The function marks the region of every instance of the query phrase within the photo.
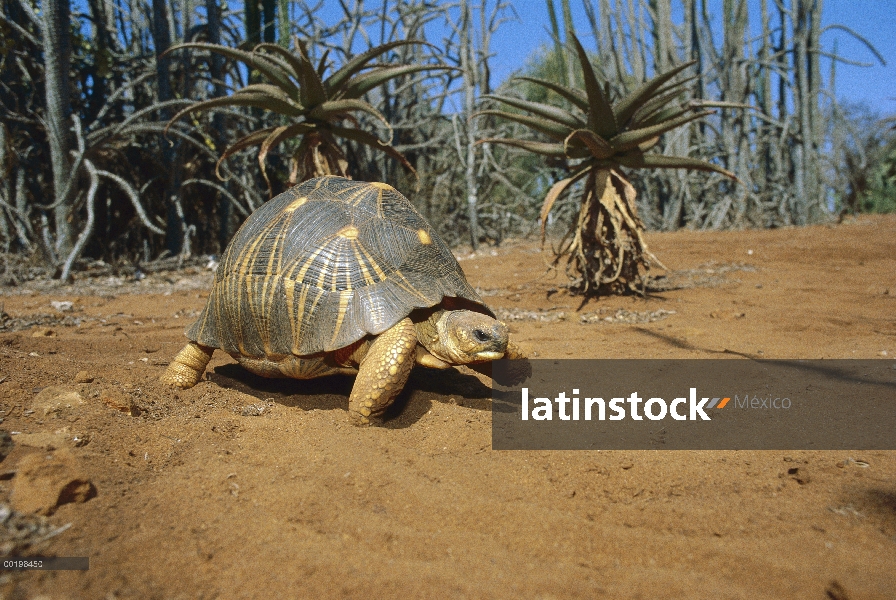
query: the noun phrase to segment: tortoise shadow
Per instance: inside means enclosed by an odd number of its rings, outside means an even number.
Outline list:
[[[896,540],[896,488],[889,486],[883,486],[876,484],[869,488],[862,487],[861,480],[857,480],[841,499],[845,508],[852,509],[853,514],[860,517],[889,538]]]
[[[874,487],[864,491],[860,497],[861,505],[864,509],[877,523],[880,528],[888,535],[893,536],[896,532],[896,488],[885,489],[881,487]]]
[[[348,399],[354,383],[354,377],[336,375],[307,380],[285,378],[273,379],[255,375],[235,363],[217,366],[208,372],[208,379],[222,388],[233,389],[262,400],[272,400],[281,405],[306,411],[317,410],[348,410]],[[433,402],[451,403],[478,410],[490,410],[492,390],[473,375],[462,373],[453,368],[444,370],[430,369],[418,366],[414,368],[405,387],[385,413],[383,427],[397,429],[409,427],[417,422],[432,408]]]

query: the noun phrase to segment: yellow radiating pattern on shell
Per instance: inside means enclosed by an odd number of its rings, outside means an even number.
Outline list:
[[[427,231],[423,229],[419,229],[417,232],[417,235],[421,243],[425,245],[429,245],[433,242]]]
[[[338,232],[337,231],[337,235],[345,239],[354,240],[358,238],[359,232],[357,228],[353,225],[348,225],[350,226],[345,227]]]
[[[294,211],[303,205],[308,201],[307,197],[300,197],[292,202],[284,209],[283,209],[285,213],[290,213]]]

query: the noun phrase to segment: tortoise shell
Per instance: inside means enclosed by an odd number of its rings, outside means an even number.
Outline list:
[[[243,223],[223,254],[206,307],[195,324],[187,332],[187,337],[200,344],[243,356],[308,355],[344,348],[370,334],[381,334],[417,308],[434,307],[446,297],[467,299],[467,307],[494,316],[468,282],[452,252],[406,198],[386,184],[359,182],[336,177],[312,179],[289,190],[262,205]]]

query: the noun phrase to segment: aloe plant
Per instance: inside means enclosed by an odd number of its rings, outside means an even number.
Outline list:
[[[478,115],[492,115],[524,125],[548,138],[551,142],[501,138],[480,141],[508,145],[556,159],[564,160],[571,166],[569,176],[555,183],[546,195],[540,212],[543,243],[547,218],[556,200],[577,182],[585,180],[578,219],[555,251],[554,266],[566,257],[571,291],[589,296],[607,292],[636,291],[643,282],[651,260],[663,266],[649,251],[644,236],[644,225],[637,215],[635,189],[619,170],[620,166],[634,169],[679,168],[716,172],[736,180],[732,173],[714,164],[695,158],[648,153],[659,141],[662,134],[714,112],[696,111],[692,105],[676,102],[692,78],[675,81],[676,76],[695,63],[683,64],[656,76],[613,103],[608,100],[609,85],[602,86],[579,40],[570,31],[569,35],[583,75],[584,90],[533,77],[516,78],[551,90],[569,103],[565,106],[530,101],[502,95],[483,96],[523,112],[491,109],[479,111]]]
[[[217,53],[244,63],[266,81],[259,83],[251,83],[227,96],[197,102],[177,113],[168,125],[191,113],[223,106],[253,107],[281,115],[290,123],[256,130],[236,141],[224,150],[217,165],[235,153],[253,146],[259,146],[257,158],[270,193],[271,188],[265,165],[267,155],[273,147],[287,139],[302,138],[292,155],[289,182],[293,184],[315,177],[327,175],[350,176],[347,160],[336,139],[341,138],[367,145],[396,159],[406,168],[416,174],[406,157],[391,145],[392,129],[386,118],[373,106],[362,99],[367,92],[395,78],[427,70],[438,70],[451,68],[437,65],[387,65],[370,61],[399,46],[426,43],[413,40],[394,41],[377,46],[349,60],[325,78],[328,67],[326,52],[316,66],[312,62],[305,44],[297,39],[294,52],[273,43],[258,44],[251,51],[210,43],[186,43],[173,47],[171,51],[189,48]],[[389,133],[386,140],[368,131],[343,124],[346,119],[357,126],[356,113],[367,113],[382,123]]]

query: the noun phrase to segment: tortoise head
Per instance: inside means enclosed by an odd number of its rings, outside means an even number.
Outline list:
[[[440,359],[453,364],[466,364],[500,359],[504,356],[508,342],[508,329],[505,324],[487,315],[469,310],[446,310],[439,313],[435,322],[437,338],[433,343],[427,345],[427,350]]]

